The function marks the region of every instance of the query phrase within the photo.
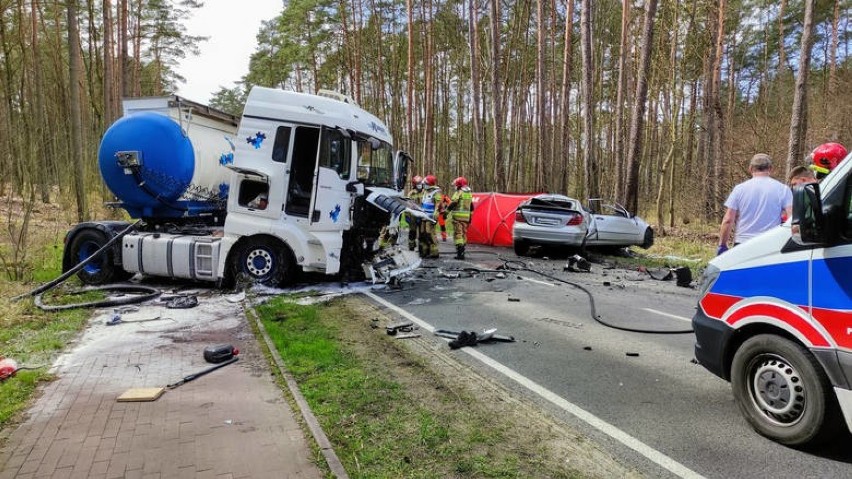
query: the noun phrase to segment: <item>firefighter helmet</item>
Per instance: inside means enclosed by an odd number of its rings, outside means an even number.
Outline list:
[[[836,167],[847,155],[847,151],[845,147],[838,143],[826,143],[819,146],[813,150],[812,157],[813,164],[811,169],[822,175],[826,175]]]
[[[453,186],[457,188],[462,188],[468,185],[466,178],[460,176],[453,180]]]
[[[420,176],[418,175],[414,175],[411,181],[413,186],[415,186],[415,187],[421,184],[423,180],[424,179]]]
[[[430,174],[431,175],[427,175],[424,179],[425,184],[429,186],[436,186],[437,182],[436,178],[435,176]]]

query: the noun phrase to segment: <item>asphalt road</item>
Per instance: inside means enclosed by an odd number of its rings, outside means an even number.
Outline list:
[[[429,261],[397,291],[375,294],[438,329],[482,331],[491,327],[518,340],[514,343],[490,343],[456,351],[461,359],[506,383],[577,429],[588,434],[623,461],[651,477],[757,478],[852,477],[852,450],[848,436],[843,438],[835,449],[805,452],[781,446],[754,433],[743,419],[734,403],[730,385],[693,362],[693,334],[641,334],[607,327],[591,318],[589,296],[582,290],[530,272],[510,273],[504,278],[497,278],[495,273],[471,273],[456,270],[471,267],[494,269],[502,263],[496,255],[517,259],[507,248],[470,247],[467,262],[452,261],[448,245],[442,245],[442,259]],[[591,292],[601,319],[614,325],[637,329],[675,331],[690,330],[697,294],[693,289],[677,287],[673,281],[657,281],[639,272],[605,268],[595,263],[590,273],[562,272],[567,259],[523,258],[532,268],[579,285]]]

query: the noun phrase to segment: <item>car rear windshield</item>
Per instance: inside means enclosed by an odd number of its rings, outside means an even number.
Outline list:
[[[574,201],[568,200],[564,200],[556,198],[532,198],[529,203],[529,206],[536,207],[543,207],[559,209],[574,210],[576,209]]]

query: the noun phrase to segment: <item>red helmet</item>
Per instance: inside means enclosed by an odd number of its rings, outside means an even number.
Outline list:
[[[421,182],[422,184],[423,179],[421,176],[417,175],[415,175],[412,179],[411,181],[413,186],[418,186]]]
[[[812,168],[818,173],[827,174],[835,168],[847,155],[847,151],[845,147],[838,143],[825,143],[813,150],[812,157],[813,164]]]
[[[455,179],[452,183],[454,187],[459,188],[460,188],[464,187],[468,185],[468,180],[467,182],[466,178],[460,176]]]
[[[427,175],[424,179],[424,182],[429,186],[435,186],[437,182],[436,178],[435,176],[430,174],[431,175]]]

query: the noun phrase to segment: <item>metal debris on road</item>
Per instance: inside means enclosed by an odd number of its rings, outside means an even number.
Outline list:
[[[406,334],[402,334],[396,335],[396,339],[405,339],[418,338],[422,336],[418,333],[404,333]]]
[[[413,322],[409,321],[402,322],[393,324],[387,326],[386,329],[387,334],[393,336],[400,332],[410,332],[414,329]]]
[[[513,297],[509,297],[508,300],[510,302],[520,302],[520,298]]]
[[[633,352],[628,352],[627,351],[626,356],[633,357],[638,357],[639,355],[639,353]]]

